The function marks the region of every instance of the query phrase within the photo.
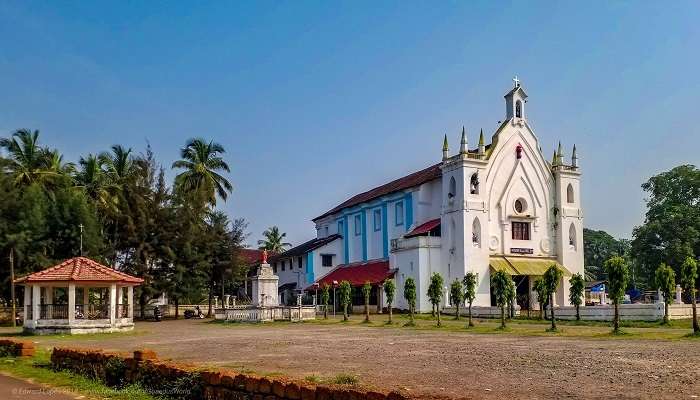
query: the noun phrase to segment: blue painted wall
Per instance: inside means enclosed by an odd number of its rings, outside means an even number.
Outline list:
[[[388,259],[389,254],[388,231],[388,211],[387,202],[382,202],[382,231],[383,253],[383,257]]]
[[[314,256],[313,251],[311,251],[306,254],[306,268],[307,284],[311,284],[315,281],[314,270]]]

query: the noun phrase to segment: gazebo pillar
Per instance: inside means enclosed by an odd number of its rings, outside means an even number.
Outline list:
[[[25,320],[24,326],[25,324],[26,326],[27,316],[31,306],[32,308],[31,301],[31,291],[30,286],[25,286],[24,289],[24,298],[23,309],[23,313]]]
[[[114,326],[116,322],[116,318],[117,288],[116,284],[111,284],[110,289],[109,305],[110,313],[110,325]]]
[[[68,285],[68,322],[69,326],[73,325],[75,318],[75,311],[76,305],[75,306],[76,295],[75,297],[76,292],[76,288],[75,283],[70,282]]]
[[[53,317],[53,306],[49,306],[53,304],[53,287],[49,285],[44,288],[45,292],[45,296],[46,312],[46,318],[48,319],[52,319]]]
[[[133,291],[134,287],[132,286],[128,286],[128,293],[127,297],[128,305],[128,312],[127,317],[133,319]]]
[[[89,288],[88,286],[84,286],[82,287],[83,297],[82,302],[84,310],[83,309],[83,313],[87,313],[88,312],[88,308],[87,306],[89,303]]]
[[[35,322],[40,319],[40,300],[41,302],[40,293],[40,287],[37,283],[31,286],[32,290],[32,318]]]
[[[121,286],[117,286],[116,290],[117,296],[117,318],[121,319],[123,314],[122,308],[123,300],[123,289],[125,289]]]

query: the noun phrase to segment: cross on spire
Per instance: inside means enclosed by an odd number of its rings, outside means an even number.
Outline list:
[[[514,87],[516,87],[516,89],[519,85],[520,87],[520,81],[517,76],[516,74],[512,79],[514,83]]]

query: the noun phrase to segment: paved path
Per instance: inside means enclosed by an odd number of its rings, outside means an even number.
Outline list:
[[[71,396],[60,392],[56,392],[52,389],[48,387],[35,384],[19,379],[5,375],[0,374],[0,399],[7,400],[23,399],[24,400],[74,400],[78,398],[77,396]]]

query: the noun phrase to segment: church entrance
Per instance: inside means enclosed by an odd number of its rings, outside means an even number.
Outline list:
[[[513,279],[516,286],[516,303],[520,306],[521,314],[519,315],[524,315],[525,312],[529,310],[531,302],[530,301],[530,281],[531,277],[527,275],[514,275]]]

